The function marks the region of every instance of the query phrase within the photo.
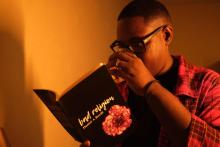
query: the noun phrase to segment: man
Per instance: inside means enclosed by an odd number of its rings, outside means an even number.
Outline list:
[[[126,140],[119,145],[123,146],[172,146],[176,147],[185,146],[220,146],[220,75],[213,71],[204,68],[198,67],[188,64],[182,56],[172,56],[169,51],[169,46],[173,38],[173,28],[170,16],[166,8],[160,2],[151,0],[137,0],[131,2],[123,9],[118,18],[117,31],[117,40],[110,46],[115,53],[110,57],[108,65],[111,73],[116,76],[123,78],[126,81],[118,84],[122,94],[129,104],[138,123],[138,128]]]

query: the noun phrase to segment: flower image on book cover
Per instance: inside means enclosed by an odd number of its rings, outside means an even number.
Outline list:
[[[134,129],[134,120],[130,110],[120,94],[116,85],[110,74],[109,74],[106,66],[102,65],[96,70],[91,74],[70,89],[59,98],[58,103],[64,112],[70,123],[76,128],[75,131],[79,131],[77,133],[83,141],[90,140],[92,145],[99,146],[111,146],[120,142]]]

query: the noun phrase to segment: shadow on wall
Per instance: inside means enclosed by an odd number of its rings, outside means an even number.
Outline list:
[[[219,74],[220,72],[220,61],[218,61],[214,63],[207,67],[209,67],[209,68],[214,70],[218,72]]]
[[[15,39],[11,34],[0,31],[0,48],[1,52],[0,57],[0,65],[1,69],[0,76],[0,98],[3,103],[2,105],[4,114],[2,119],[3,121],[3,126],[7,137],[11,146],[14,147],[43,147],[43,139],[42,126],[41,122],[39,109],[37,107],[34,103],[30,93],[25,90],[25,83],[24,51],[23,44]]]

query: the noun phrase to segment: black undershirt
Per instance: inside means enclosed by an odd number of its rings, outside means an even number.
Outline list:
[[[136,123],[136,127],[134,131],[131,135],[126,138],[122,145],[122,147],[127,147],[140,146],[152,147],[156,147],[158,143],[158,139],[160,130],[160,124],[156,117],[149,108],[149,107],[146,102],[143,98],[137,95],[132,91],[129,88],[128,104],[134,116]],[[159,80],[161,85],[167,89],[172,92],[174,87],[175,87],[177,79],[178,62],[175,58],[172,66],[169,71],[168,71],[164,74],[155,78]]]

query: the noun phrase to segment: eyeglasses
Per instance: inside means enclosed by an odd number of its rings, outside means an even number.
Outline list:
[[[151,39],[152,38],[157,34],[168,25],[163,25],[159,27],[149,34],[148,34],[143,37],[135,37],[130,39],[129,42],[130,45],[125,44],[122,42],[118,40],[114,41],[110,46],[110,47],[113,51],[114,52],[118,52],[126,50],[133,52],[135,54],[139,54],[145,52],[146,48],[146,45]]]

